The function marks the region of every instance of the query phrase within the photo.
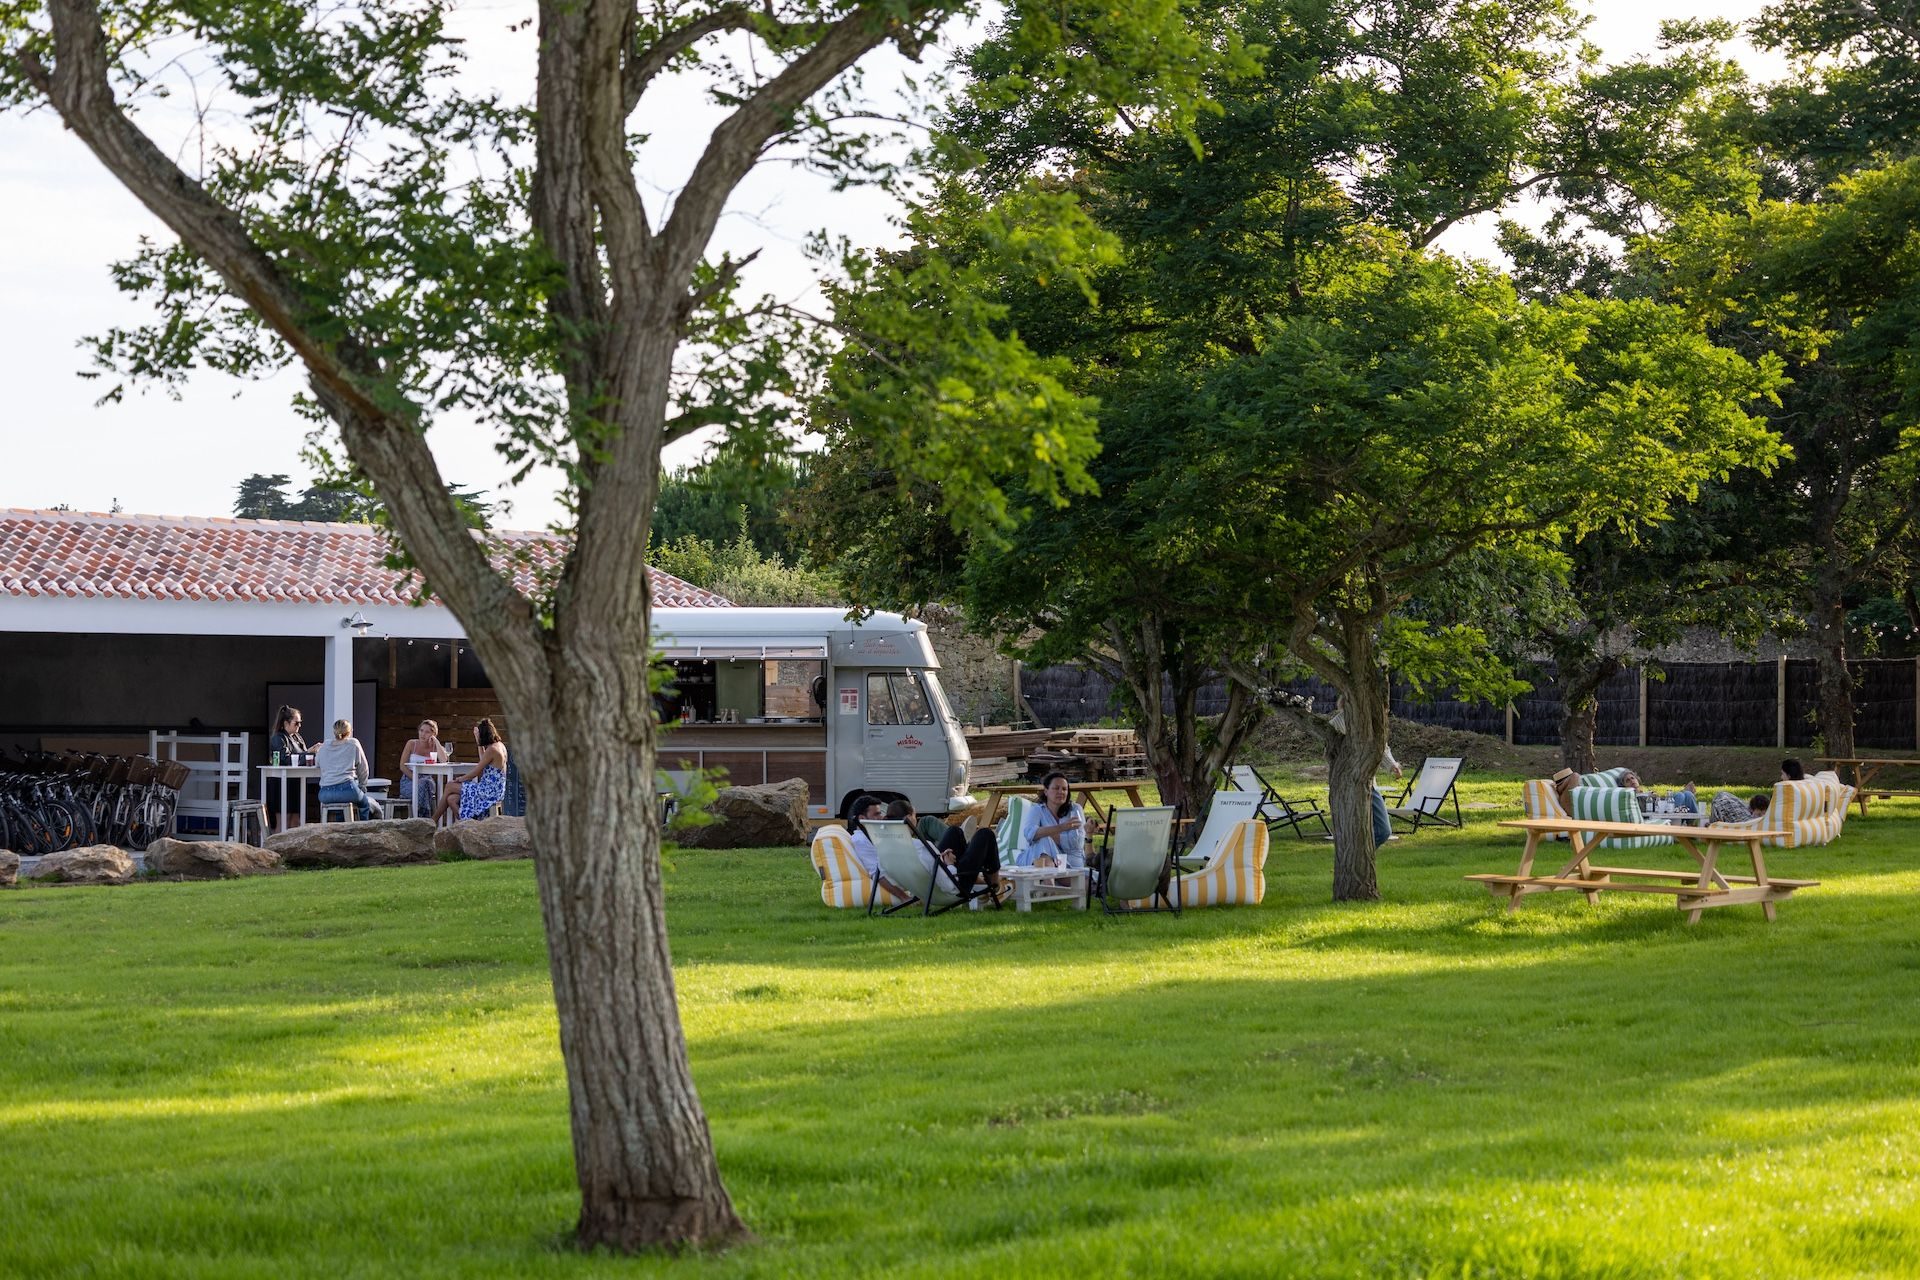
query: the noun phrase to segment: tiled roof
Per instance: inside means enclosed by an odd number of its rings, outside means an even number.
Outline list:
[[[383,564],[386,549],[380,533],[371,526],[334,523],[0,509],[0,596],[26,596],[363,605],[411,604],[415,584]],[[526,562],[551,563],[561,554],[563,540],[545,532],[492,532],[489,536],[515,557],[515,585],[525,592],[533,587],[533,571]],[[649,569],[655,605],[675,607],[725,607],[732,602],[658,570]]]

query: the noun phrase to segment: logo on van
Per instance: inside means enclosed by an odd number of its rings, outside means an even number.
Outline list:
[[[896,742],[896,746],[903,749],[917,749],[924,744],[918,739],[910,734]]]

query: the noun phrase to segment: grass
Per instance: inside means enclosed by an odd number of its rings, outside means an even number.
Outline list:
[[[667,878],[677,980],[697,1076],[731,1190],[759,1241],[721,1256],[627,1260],[577,1255],[563,1243],[574,1206],[563,1087],[529,865],[477,863],[111,889],[35,889],[0,895],[1,1274],[8,1277],[737,1276],[1177,1276],[1728,1277],[1916,1274],[1920,1269],[1920,939],[1914,925],[1920,801],[1883,802],[1828,849],[1772,854],[1772,871],[1821,879],[1766,926],[1757,907],[1717,910],[1691,929],[1665,900],[1618,895],[1594,908],[1566,894],[1506,917],[1462,873],[1511,867],[1519,840],[1490,826],[1518,807],[1514,782],[1469,784],[1469,830],[1419,835],[1382,851],[1382,904],[1333,906],[1327,844],[1276,840],[1264,906],[1112,921],[1059,909],[873,921],[823,908],[796,850],[680,853]]]

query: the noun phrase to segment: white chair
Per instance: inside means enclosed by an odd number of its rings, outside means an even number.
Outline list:
[[[1219,857],[1234,829],[1244,821],[1260,821],[1262,796],[1256,792],[1221,788],[1214,794],[1204,826],[1191,847],[1176,860],[1182,872],[1197,872],[1203,870]]]
[[[1455,785],[1464,763],[1463,758],[1428,757],[1423,762],[1414,779],[1387,809],[1390,817],[1409,824],[1409,830],[1417,831],[1423,823],[1460,828],[1463,823]],[[1449,821],[1442,812],[1442,806],[1450,797],[1454,808],[1454,817]]]
[[[321,803],[319,820],[322,824],[331,823],[347,823],[357,820],[357,805],[353,802]]]
[[[187,767],[188,777],[180,789],[174,811],[173,830],[165,833],[182,839],[231,840],[238,834],[234,803],[246,799],[248,784],[247,734],[223,732],[217,735],[188,735],[175,732],[149,731],[148,755],[161,761],[175,761]]]
[[[1227,771],[1227,782],[1231,788],[1260,795],[1259,817],[1271,827],[1278,825],[1290,826],[1299,839],[1306,839],[1302,826],[1307,822],[1320,821],[1324,835],[1331,835],[1330,825],[1317,800],[1287,800],[1251,765],[1230,765]]]

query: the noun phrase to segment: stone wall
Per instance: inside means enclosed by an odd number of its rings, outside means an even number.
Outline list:
[[[959,609],[936,605],[928,607],[919,617],[927,625],[930,641],[941,663],[940,680],[957,717],[964,723],[1006,724],[1019,717],[1013,706],[1015,660],[998,653],[998,638],[969,632]]]

